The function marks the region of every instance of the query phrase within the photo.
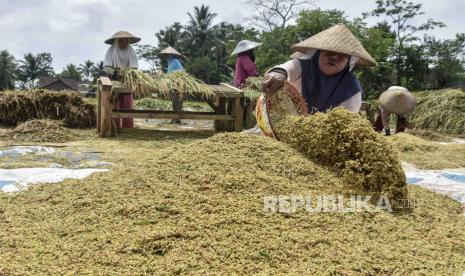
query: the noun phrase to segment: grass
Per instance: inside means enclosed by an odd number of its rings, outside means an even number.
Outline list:
[[[302,194],[311,196],[341,193],[346,189],[337,174],[304,158],[299,152],[281,143],[267,138],[237,134],[222,134],[211,137],[212,132],[176,132],[137,130],[122,132],[119,138],[85,140],[71,143],[70,147],[91,147],[104,153],[104,160],[116,163],[111,172],[93,175],[83,181],[68,180],[58,185],[38,185],[12,196],[0,193],[0,274],[155,274],[161,272],[168,274],[243,274],[247,273],[278,274],[416,274],[431,273],[448,274],[461,272],[465,267],[465,218],[459,214],[459,206],[456,202],[418,187],[409,187],[409,195],[422,203],[409,213],[355,213],[343,214],[295,212],[290,214],[266,213],[262,212],[264,196]]]

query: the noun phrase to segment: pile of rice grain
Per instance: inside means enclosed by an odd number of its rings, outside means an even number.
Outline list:
[[[79,93],[71,91],[65,91],[61,92],[38,89],[21,91],[4,91],[0,92],[0,125],[11,126],[16,126],[23,122],[34,119],[39,119],[62,120],[67,127],[74,128],[90,128],[95,126],[96,122],[95,107],[91,104],[86,103]]]
[[[396,152],[384,137],[374,132],[370,123],[359,115],[342,108],[336,108],[327,113],[320,113],[310,116],[300,117],[275,114],[271,119],[274,124],[275,133],[278,138],[301,152],[311,160],[339,171],[346,186],[356,192],[363,192],[373,195],[375,200],[381,195],[387,196],[394,207],[401,205],[408,197],[406,179]]]
[[[123,164],[104,174],[95,174],[84,180],[68,180],[58,185],[40,185],[13,196],[0,193],[0,274],[166,274],[372,274],[448,274],[462,271],[465,267],[465,218],[459,212],[459,204],[448,198],[417,187],[409,187],[409,194],[421,203],[408,214],[388,213],[308,213],[302,208],[291,214],[263,212],[265,196],[292,195],[316,196],[342,193],[345,188],[337,174],[310,161],[289,146],[269,138],[228,133],[184,145],[173,146],[161,151],[150,143],[142,149],[134,149],[133,143],[122,143],[118,148]]]
[[[52,120],[44,120],[33,120],[27,121],[17,126],[10,134],[13,139],[18,141],[27,142],[45,142],[58,143],[65,142],[69,141],[73,139],[73,135],[70,129],[66,128],[62,121]]]

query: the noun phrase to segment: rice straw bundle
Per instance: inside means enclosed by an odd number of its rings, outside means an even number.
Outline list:
[[[122,80],[123,84],[135,92],[137,97],[144,97],[148,96],[152,93],[158,93],[170,97],[172,93],[176,93],[183,97],[188,96],[193,96],[208,97],[213,95],[213,90],[208,85],[187,73],[183,71],[176,71],[168,74],[160,73],[152,75],[148,75],[140,71],[129,68],[125,68],[121,70]]]
[[[213,95],[213,91],[208,85],[187,73],[183,71],[175,71],[167,74],[159,73],[155,78],[159,83],[158,92],[164,95],[171,95],[171,93],[178,93],[181,97],[191,96],[208,97]]]
[[[256,102],[261,95],[261,88],[263,80],[263,77],[248,77],[245,84],[241,89],[244,93],[245,97],[252,102]]]
[[[140,71],[136,69],[128,68],[122,68],[120,72],[121,76],[121,80],[123,84],[127,87],[132,90],[137,98],[141,98],[146,97],[155,92],[159,90],[159,83],[151,76]]]
[[[34,89],[22,91],[6,91],[0,92],[0,125],[15,126],[23,122],[33,119],[41,119],[62,120],[67,127],[76,128],[83,128],[94,127],[96,122],[95,108],[92,104],[86,103],[79,93],[72,91],[65,91],[59,92],[40,89]]]
[[[435,131],[452,134],[465,134],[465,92],[459,90],[447,89],[444,90],[416,93],[417,99],[417,105],[415,109],[412,113],[409,122],[416,128]]]

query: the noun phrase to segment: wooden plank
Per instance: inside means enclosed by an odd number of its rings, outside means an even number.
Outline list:
[[[143,110],[113,110],[112,114],[112,118],[137,118],[160,119],[182,119],[205,120],[214,120],[233,121],[235,116],[229,115],[220,115],[213,112],[201,112],[179,111],[178,112],[172,111],[165,111]]]
[[[241,103],[241,97],[236,97],[234,101],[234,109],[233,109],[235,120],[235,131],[240,132],[238,131],[242,131],[243,127],[243,122],[244,108],[242,104]]]
[[[100,133],[101,129],[101,122],[100,124],[101,116],[101,93],[102,85],[100,81],[101,80],[98,80],[97,91],[97,103],[96,118],[97,132]]]
[[[101,84],[103,87],[108,86],[112,86],[112,84],[111,80],[107,77],[100,77],[99,80]]]
[[[217,107],[214,102],[210,99],[206,99],[206,101],[209,105],[214,111],[215,112],[217,111]]]
[[[231,86],[223,84],[219,84],[221,85],[209,85],[217,97],[234,98],[239,95],[240,96],[244,96],[244,95],[243,91]]]
[[[109,87],[104,86],[101,93],[101,121],[100,134],[102,137],[106,137],[111,136],[112,132],[111,130],[112,126],[112,109],[113,107],[111,101],[111,89],[108,89]]]

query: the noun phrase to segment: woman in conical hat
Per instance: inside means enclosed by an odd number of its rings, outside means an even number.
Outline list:
[[[231,55],[237,55],[235,68],[234,75],[234,86],[238,88],[244,85],[247,78],[253,76],[259,76],[255,62],[255,55],[254,50],[258,47],[263,44],[247,40],[243,40],[239,42]]]
[[[370,67],[376,66],[376,62],[364,48],[361,43],[350,31],[345,25],[337,25],[315,35],[304,41],[293,46],[293,50],[299,53],[293,55],[294,59],[270,69],[265,76],[262,88],[264,94],[273,94],[281,87],[286,79],[297,87],[307,104],[310,113],[323,112],[336,107],[344,107],[353,112],[358,112],[361,106],[363,90],[359,82],[351,72],[355,65]]]
[[[128,67],[138,69],[138,61],[136,53],[130,44],[137,43],[141,39],[125,31],[119,31],[110,38],[104,41],[105,43],[111,45],[106,53],[104,61],[104,71],[108,74],[111,79],[115,80],[119,79],[119,74],[118,69]],[[121,109],[133,109],[134,107],[133,94],[129,93],[120,93],[114,108]],[[122,119],[114,119],[115,124],[119,127],[126,128],[133,128],[133,118],[124,118]]]
[[[158,54],[160,58],[162,58],[166,60],[168,64],[167,71],[165,72],[170,73],[176,71],[184,71],[184,67],[179,59],[184,56],[174,48],[169,46],[163,50]],[[172,101],[173,111],[182,111],[183,105],[183,98],[177,93],[172,93]],[[170,123],[177,124],[181,124],[181,120],[177,119],[172,119]]]
[[[416,100],[415,96],[404,87],[396,86],[392,86],[387,90],[380,95],[379,100],[380,103],[378,116],[375,122],[374,127],[375,131],[380,132],[384,130],[385,135],[388,136],[391,134],[389,121],[391,114],[397,114],[396,133],[403,132],[408,125],[406,117],[407,114],[413,111],[416,105]]]

